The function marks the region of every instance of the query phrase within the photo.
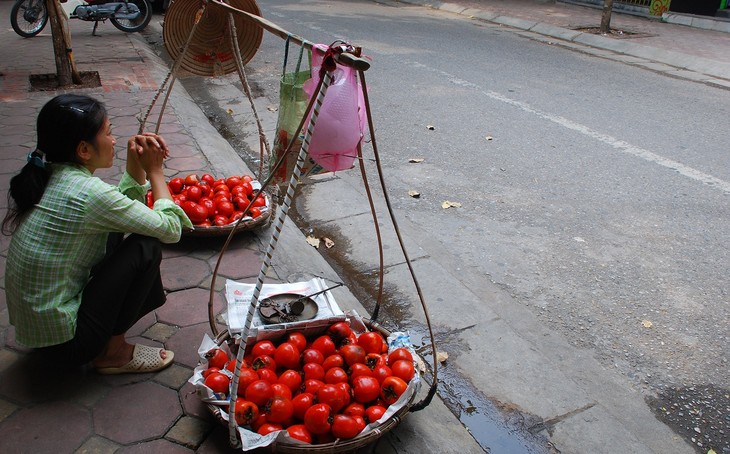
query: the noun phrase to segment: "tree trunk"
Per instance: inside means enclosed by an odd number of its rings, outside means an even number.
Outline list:
[[[74,83],[81,84],[81,78],[72,59],[70,34],[68,28],[67,17],[57,0],[46,0],[46,6],[48,13],[52,31],[52,37],[57,74],[57,80],[60,87],[72,85]]]
[[[600,28],[600,32],[604,34],[610,33],[610,24],[612,12],[613,4],[613,0],[604,0],[604,3]]]

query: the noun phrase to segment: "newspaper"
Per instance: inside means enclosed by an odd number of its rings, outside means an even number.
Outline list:
[[[328,326],[336,321],[341,321],[347,319],[344,313],[338,306],[333,296],[329,290],[310,298],[317,304],[317,313],[313,319],[288,323],[266,324],[256,309],[251,307],[251,301],[255,288],[255,284],[240,283],[232,280],[227,280],[225,292],[228,305],[227,318],[229,332],[234,335],[243,334],[246,329],[245,324],[249,311],[253,311],[251,324],[245,337],[261,339],[278,336],[291,329],[303,331],[306,336],[308,330]],[[275,295],[288,293],[306,296],[321,292],[329,287],[323,279],[317,277],[308,281],[282,284],[263,284],[259,297],[259,301]]]

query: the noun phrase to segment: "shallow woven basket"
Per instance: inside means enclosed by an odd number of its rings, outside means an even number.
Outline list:
[[[413,393],[410,399],[396,413],[366,434],[361,434],[354,438],[346,440],[336,440],[335,442],[323,444],[300,444],[276,442],[268,447],[271,452],[284,453],[340,453],[352,451],[368,445],[377,441],[381,436],[395,428],[401,421],[408,412],[414,401],[417,393]],[[364,323],[369,330],[379,332],[386,339],[391,333],[380,325],[363,318]],[[228,423],[220,414],[220,408],[212,404],[205,404],[219,422],[228,428]],[[230,340],[227,332],[222,332],[218,339],[218,345]]]
[[[196,226],[191,230],[186,229],[182,231],[182,235],[188,237],[208,237],[225,236],[229,235],[232,231],[236,233],[259,229],[268,226],[272,219],[272,214],[275,210],[271,196],[265,191],[261,191],[261,195],[266,199],[266,205],[267,209],[254,219],[244,219],[237,223],[233,223],[223,226],[212,226],[208,227],[200,226]]]

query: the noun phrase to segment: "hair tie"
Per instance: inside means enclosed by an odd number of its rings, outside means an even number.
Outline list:
[[[43,159],[44,153],[40,150],[36,149],[35,151],[31,152],[27,155],[27,162],[32,164],[40,168],[45,169],[45,163]]]

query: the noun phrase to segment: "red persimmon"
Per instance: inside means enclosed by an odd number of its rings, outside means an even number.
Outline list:
[[[294,369],[300,367],[300,352],[295,345],[289,342],[282,342],[276,349],[274,357],[276,364],[282,367],[290,369]]]
[[[344,414],[351,416],[365,416],[365,409],[364,405],[358,402],[352,402],[346,406],[342,412]]]
[[[330,369],[334,367],[338,367],[342,368],[345,366],[345,362],[343,358],[340,354],[333,354],[326,357],[322,365],[325,371]]]
[[[393,376],[399,377],[408,383],[414,377],[415,373],[414,365],[412,361],[402,360],[396,360],[390,367],[392,371]]]
[[[351,366],[348,371],[348,375],[349,375],[351,379],[360,376],[372,376],[373,372],[367,365],[360,363],[356,363]]]
[[[380,396],[384,402],[390,405],[396,402],[400,396],[404,393],[408,385],[405,381],[398,377],[391,376],[384,379],[381,388]]]
[[[237,398],[235,404],[235,417],[236,423],[240,426],[244,426],[249,425],[257,419],[259,415],[259,410],[257,405],[252,402],[239,398]]]
[[[252,363],[252,368],[255,370],[264,369],[262,368],[270,369],[275,371],[277,367],[276,361],[271,356],[265,355],[257,356]]]
[[[281,396],[276,395],[270,399],[264,410],[267,416],[267,421],[274,423],[283,423],[292,417],[294,409],[291,399]]]
[[[190,174],[185,177],[184,181],[185,185],[189,186],[193,186],[198,184],[199,180],[198,176],[195,174]]]
[[[227,393],[229,389],[229,385],[230,381],[227,376],[219,372],[215,372],[208,375],[204,380],[204,384],[214,392],[217,393]]]
[[[334,413],[338,412],[350,402],[350,397],[342,388],[332,384],[325,384],[318,389],[315,395],[317,402],[329,405]]]
[[[205,173],[207,174],[203,174],[200,178],[201,182],[205,182],[206,183],[210,186],[212,186],[215,181],[214,177],[212,175]]]
[[[284,384],[280,383],[272,383],[271,385],[274,396],[278,396],[285,397],[291,399],[293,394],[290,388]]]
[[[333,413],[331,408],[329,405],[322,403],[318,403],[309,408],[305,413],[304,418],[304,423],[307,429],[314,434],[320,435],[321,434],[326,434],[330,432],[333,420]]]
[[[364,404],[376,400],[379,396],[381,392],[381,386],[376,378],[367,376],[359,376],[352,379],[352,390],[354,398],[356,401]]]
[[[296,419],[303,420],[305,412],[315,403],[315,398],[313,393],[303,392],[293,397],[292,402],[294,410],[293,415]]]
[[[281,374],[278,379],[278,383],[282,384],[286,386],[293,392],[297,391],[301,385],[303,380],[302,373],[296,370],[288,369]]]
[[[248,367],[241,367],[239,374],[239,378],[237,392],[238,396],[244,397],[246,390],[251,383],[260,379],[260,378],[256,371]]]
[[[256,343],[253,347],[251,353],[254,358],[260,356],[265,355],[273,357],[274,353],[276,349],[275,345],[269,340],[261,340]]]
[[[289,436],[295,439],[311,444],[313,440],[312,434],[309,431],[304,424],[297,424],[290,426],[286,429]]]
[[[287,341],[295,346],[301,353],[305,350],[307,346],[307,340],[303,333],[296,331],[298,332],[293,332],[288,335]]]
[[[328,328],[326,332],[332,339],[336,345],[340,345],[343,340],[352,334],[352,330],[348,322],[337,322],[333,324]]]
[[[373,331],[369,331],[363,333],[358,336],[357,341],[358,345],[359,345],[365,349],[366,353],[381,353],[383,344],[385,342],[381,334]]]
[[[359,434],[361,430],[357,420],[351,416],[342,414],[338,414],[333,417],[333,421],[331,430],[334,437],[340,439],[349,439],[353,438]]]
[[[319,351],[311,348],[303,349],[302,358],[302,363],[304,364],[311,363],[322,364],[325,358],[323,354]]]
[[[373,374],[372,376],[378,380],[378,382],[382,384],[383,380],[387,377],[392,376],[392,370],[386,365],[376,366],[373,370]]]
[[[361,346],[354,344],[348,344],[343,346],[339,350],[339,352],[348,366],[358,363],[365,363],[366,354],[365,350]]]
[[[322,365],[315,363],[307,363],[302,366],[302,372],[304,376],[304,380],[314,379],[317,380],[324,381],[325,375],[325,370]]]
[[[397,348],[388,354],[388,365],[392,367],[392,364],[396,361],[401,360],[405,360],[413,362],[413,358],[412,355],[408,349],[401,347]]]
[[[169,189],[172,194],[179,194],[182,190],[184,186],[184,180],[181,178],[174,178],[169,181],[168,186]]]
[[[383,415],[386,411],[386,407],[378,405],[373,405],[366,408],[365,413],[365,418],[368,423],[373,423],[379,420]]]
[[[202,190],[200,187],[196,185],[197,186],[190,186],[187,190],[187,196],[188,200],[195,202],[198,202],[202,196],[203,195]]]
[[[205,359],[206,357],[208,363],[208,367],[215,367],[221,369],[223,369],[228,361],[228,356],[222,349],[218,348],[214,348],[209,351],[205,354]]]
[[[336,346],[332,339],[328,335],[324,335],[317,338],[312,342],[311,347],[315,349],[320,351],[326,358],[336,352]]]
[[[283,426],[281,424],[273,423],[266,422],[259,427],[257,431],[258,434],[264,436],[270,433],[275,432],[281,430],[283,430]]]
[[[301,390],[307,393],[315,394],[319,388],[325,384],[323,381],[315,379],[306,379]]]
[[[245,391],[245,398],[250,401],[261,407],[267,404],[269,400],[273,397],[273,390],[270,383],[264,380],[256,380],[247,387]]]
[[[334,367],[326,371],[324,379],[324,383],[333,384],[343,382],[347,382],[349,378],[345,370],[339,367]]]

